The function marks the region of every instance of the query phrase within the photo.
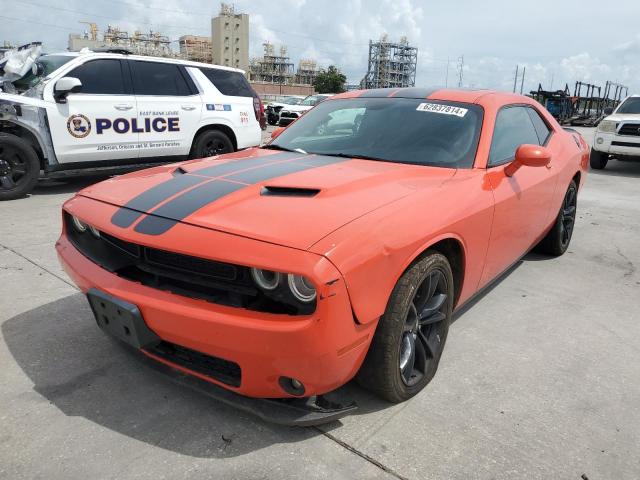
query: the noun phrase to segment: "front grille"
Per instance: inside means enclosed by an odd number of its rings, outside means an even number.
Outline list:
[[[128,280],[157,289],[192,298],[200,299],[217,304],[263,312],[293,315],[308,315],[316,309],[316,303],[304,304],[283,300],[275,295],[269,296],[255,286],[249,267],[205,259],[131,243],[103,232],[98,239],[89,232],[79,233],[72,224],[71,216],[65,212],[66,233],[72,244],[86,257],[108,271]]]
[[[619,135],[634,136],[640,136],[640,124],[636,124],[626,123],[621,126],[618,132]]]
[[[281,112],[281,118],[291,118],[295,119],[298,118],[298,114],[297,113],[289,112]]]
[[[617,141],[613,141],[612,144],[612,146],[618,146],[636,148],[640,148],[640,143],[622,142]]]
[[[234,387],[239,387],[241,383],[241,371],[240,367],[237,363],[192,350],[191,349],[164,341],[154,347],[145,350],[154,355],[177,365],[221,382]]]

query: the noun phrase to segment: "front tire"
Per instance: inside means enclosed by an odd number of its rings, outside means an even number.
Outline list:
[[[428,251],[424,257],[409,268],[402,276],[394,288],[386,309],[378,324],[373,340],[363,364],[357,376],[358,383],[387,400],[395,403],[405,401],[420,392],[434,377],[443,351],[451,319],[454,295],[452,271],[446,257],[435,251]]]
[[[0,133],[0,201],[9,200],[20,198],[31,192],[37,183],[40,171],[40,164],[39,159],[35,151],[31,145],[20,137],[10,134]]]
[[[577,194],[578,188],[576,182],[572,180],[567,190],[561,207],[553,227],[538,245],[537,250],[543,253],[555,256],[563,255],[567,250],[571,240],[575,222],[577,206]]]
[[[604,152],[597,151],[592,148],[590,156],[590,165],[592,169],[601,170],[605,168],[608,162],[609,155]]]
[[[210,157],[233,152],[234,148],[232,141],[226,134],[219,130],[208,130],[199,134],[197,138],[195,139],[190,156],[191,159],[197,159]]]

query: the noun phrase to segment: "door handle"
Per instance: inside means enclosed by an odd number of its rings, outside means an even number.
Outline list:
[[[180,107],[184,110],[188,111],[192,111],[196,109],[196,107],[191,105],[183,105]]]
[[[120,111],[125,111],[130,110],[134,107],[132,105],[124,104],[117,104],[119,105],[115,105],[114,108]]]

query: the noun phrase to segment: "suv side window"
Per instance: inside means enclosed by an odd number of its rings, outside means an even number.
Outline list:
[[[82,83],[81,94],[93,94],[122,95],[127,94],[124,82],[121,61],[116,59],[99,59],[86,62],[70,72],[67,76],[78,78]]]
[[[540,145],[545,145],[550,135],[551,131],[550,129],[539,113],[535,109],[528,107],[527,110],[533,123],[535,129],[537,133]]]
[[[521,106],[508,106],[499,111],[496,120],[489,159],[488,166],[495,166],[510,162],[514,158],[517,148],[523,144],[539,144],[539,138],[528,112],[528,108]]]
[[[136,61],[130,61],[133,77],[133,81],[134,91],[136,95],[175,96],[188,96],[192,94],[191,90],[184,77],[179,66],[174,64],[156,62]]]
[[[200,68],[201,71],[214,86],[224,95],[231,96],[250,97],[254,97],[255,93],[243,74],[239,72],[210,68]]]

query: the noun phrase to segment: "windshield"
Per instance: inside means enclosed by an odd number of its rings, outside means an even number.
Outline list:
[[[35,76],[31,71],[21,78],[13,82],[14,86],[19,90],[27,90],[39,83],[42,79],[73,59],[73,56],[65,55],[45,55],[38,58],[37,63],[41,64],[44,71],[43,75],[39,76]]]
[[[317,96],[309,96],[300,102],[300,105],[309,106],[314,106],[319,103],[326,99],[328,97],[319,96],[315,95]]]
[[[297,105],[301,103],[302,99],[300,98],[293,97],[289,97],[287,98],[283,98],[280,102],[284,104],[291,105]]]
[[[400,98],[354,98],[326,101],[315,107],[286,129],[271,143],[271,147],[325,155],[335,155],[353,157],[361,157],[384,161],[455,168],[471,168],[474,162],[483,116],[481,107],[472,104]]]
[[[640,114],[640,97],[633,97],[629,98],[621,104],[616,113],[631,114]]]

